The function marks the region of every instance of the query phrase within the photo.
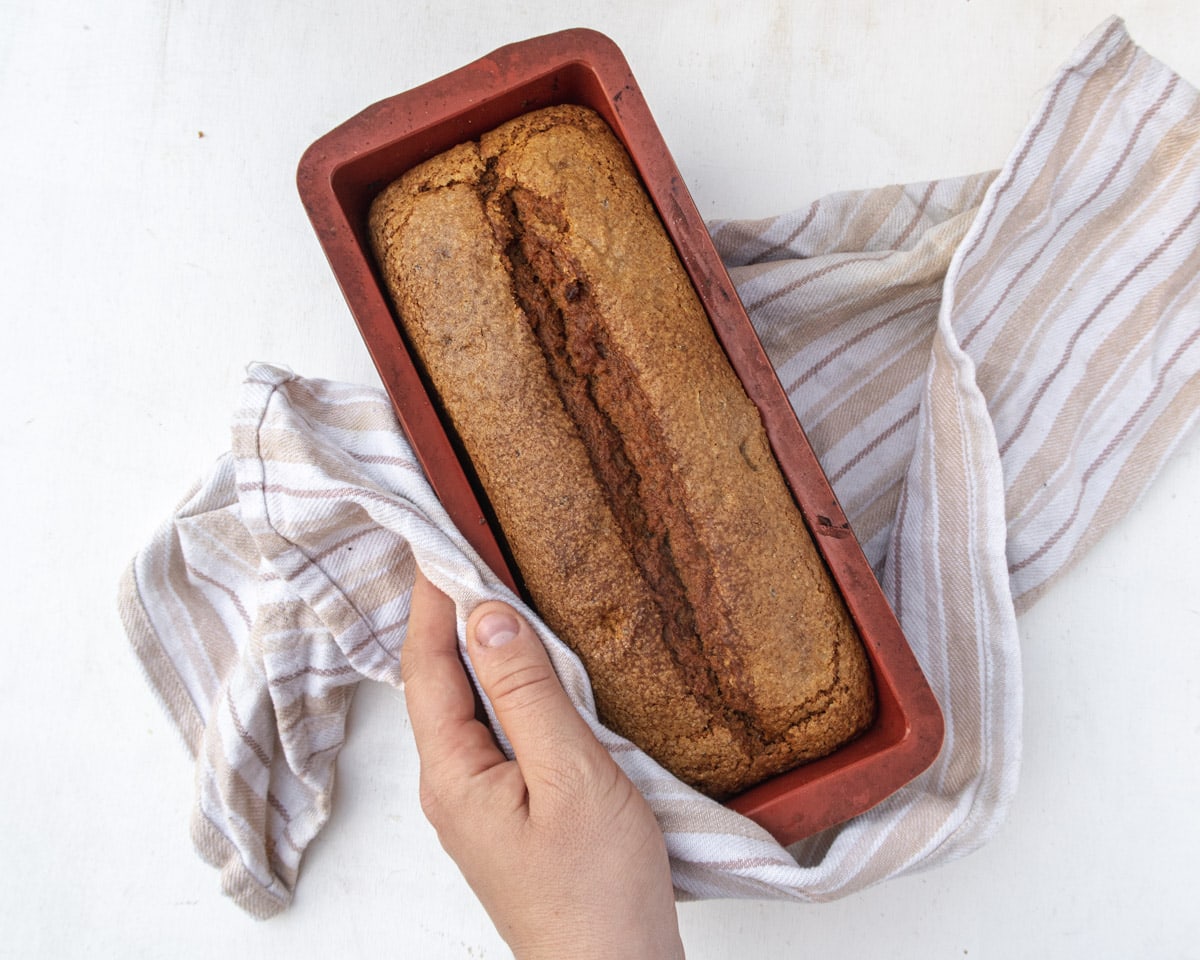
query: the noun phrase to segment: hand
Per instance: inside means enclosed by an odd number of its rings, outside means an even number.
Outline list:
[[[509,606],[492,600],[473,610],[467,623],[468,651],[474,669],[515,752],[516,760],[506,760],[487,726],[476,719],[474,695],[457,651],[454,604],[418,572],[401,663],[408,707],[421,765],[420,790],[423,810],[501,934],[520,960],[547,957],[683,958],[665,842],[648,804],[598,741],[565,694],[535,633]]]

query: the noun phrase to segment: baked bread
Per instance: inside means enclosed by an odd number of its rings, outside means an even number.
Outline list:
[[[827,754],[865,729],[874,717],[874,693],[864,649],[773,459],[758,413],[735,376],[627,154],[599,116],[583,107],[557,106],[530,113],[415,167],[373,201],[369,226],[376,257],[402,326],[476,472],[534,605],[549,626],[579,654],[589,674],[601,719],[687,783],[720,799],[803,762]]]

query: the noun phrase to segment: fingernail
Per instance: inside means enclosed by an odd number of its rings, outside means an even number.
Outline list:
[[[494,647],[505,644],[513,639],[519,631],[519,623],[513,615],[507,612],[488,612],[478,621],[475,628],[475,639],[481,646]]]

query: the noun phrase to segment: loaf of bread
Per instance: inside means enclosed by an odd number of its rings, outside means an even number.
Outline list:
[[[601,719],[687,783],[723,799],[775,774],[830,752],[865,729],[874,717],[874,693],[865,651],[775,463],[759,415],[731,368],[626,152],[599,116],[581,107],[559,106],[533,112],[421,164],[384,190],[372,205],[369,228],[377,260],[402,327],[478,476],[531,600],[548,625],[577,652],[589,673]]]

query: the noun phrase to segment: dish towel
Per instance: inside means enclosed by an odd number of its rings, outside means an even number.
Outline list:
[[[1021,750],[1021,677],[1016,617],[1131,506],[1192,424],[1200,404],[1200,106],[1196,91],[1136,46],[1114,18],[1088,37],[1054,79],[1024,134],[1000,172],[836,195],[775,219],[710,225],[743,300],[946,714],[946,745],[931,768],[910,785],[855,820],[784,850],[753,823],[690,790],[596,722],[588,682],[578,660],[531,615],[573,700],[653,806],[665,833],[679,897],[830,899],[975,850],[998,828],[1016,784]],[[379,389],[302,378],[277,367],[254,365],[233,420],[232,446],[137,556],[121,581],[120,604],[127,632],[150,680],[195,757],[197,794],[192,833],[200,854],[220,869],[225,892],[256,917],[270,916],[290,903],[304,850],[329,816],[332,781],[351,697],[362,678],[397,685],[414,566],[454,599],[460,621],[483,598],[511,598],[446,520]]]

